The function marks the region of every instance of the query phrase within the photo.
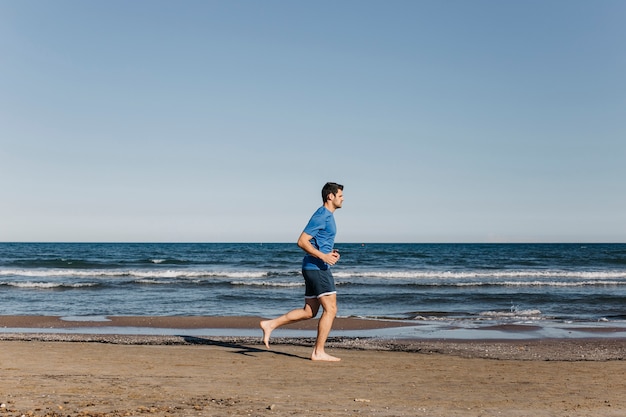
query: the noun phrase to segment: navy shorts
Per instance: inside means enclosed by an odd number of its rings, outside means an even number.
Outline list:
[[[336,293],[334,278],[333,277],[330,269],[322,270],[304,270],[303,268],[302,273],[304,277],[306,289],[305,290],[305,298],[319,298],[323,296]]]

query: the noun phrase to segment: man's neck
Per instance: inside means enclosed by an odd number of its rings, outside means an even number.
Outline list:
[[[324,207],[332,213],[336,210],[336,207],[330,202],[326,202],[324,205]]]

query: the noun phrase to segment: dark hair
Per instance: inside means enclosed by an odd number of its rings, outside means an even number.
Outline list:
[[[331,182],[327,182],[324,186],[322,190],[322,196],[323,204],[325,204],[327,200],[329,195],[332,194],[336,195],[339,190],[343,190],[343,185]]]

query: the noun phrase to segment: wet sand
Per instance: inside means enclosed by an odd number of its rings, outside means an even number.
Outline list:
[[[266,350],[257,337],[218,337],[41,333],[0,332],[0,416],[291,416],[314,415],[337,416],[591,416],[626,416],[626,360],[626,338],[593,339],[489,340],[395,340],[330,337],[328,352],[343,359],[338,363],[321,363],[308,360],[313,342],[312,338],[277,338],[272,340],[272,350]],[[207,318],[140,318],[167,327],[184,328],[184,324],[205,327]],[[0,324],[4,327],[24,327],[29,320],[33,328],[42,329],[42,323],[58,324],[59,318],[2,318]],[[241,325],[256,326],[259,318],[235,318]],[[137,326],[137,318],[128,318],[128,325]]]
[[[54,328],[52,329],[91,327],[138,327],[184,329],[256,329],[262,318],[245,316],[221,317],[195,316],[123,316],[77,317],[39,316],[0,316],[0,327],[11,328]],[[334,323],[333,330],[366,330],[405,326],[410,324],[399,321],[371,320],[353,318],[337,318]],[[284,327],[288,329],[307,330],[316,330],[317,320],[309,320]]]

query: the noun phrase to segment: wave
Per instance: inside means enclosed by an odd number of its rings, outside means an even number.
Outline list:
[[[195,263],[190,261],[172,258],[145,258],[147,259],[142,259],[138,261],[126,262],[125,263],[153,264],[158,265],[192,265]]]
[[[597,286],[622,286],[626,285],[625,281],[592,280],[587,280],[585,281],[568,282],[556,281],[509,281],[496,283],[480,284],[484,286],[520,286],[539,287],[543,286],[562,287],[574,287]],[[475,284],[470,283],[458,285],[461,286],[475,286]]]
[[[539,309],[523,310],[512,309],[511,311],[485,311],[478,314],[482,317],[499,318],[529,319],[531,318],[536,319],[542,317],[542,313]]]
[[[0,271],[0,276],[21,277],[33,277],[48,278],[63,277],[69,278],[76,277],[80,278],[84,277],[95,278],[101,277],[108,278],[160,278],[183,279],[213,278],[248,279],[275,277],[286,277],[297,276],[301,273],[297,271],[228,271],[194,270],[180,269],[170,269],[166,270],[156,269],[138,269],[134,270],[124,269],[77,270],[54,269],[5,269]]]
[[[143,278],[141,279],[137,279],[130,282],[131,284],[154,285],[174,285],[180,283],[178,282],[173,280],[165,279],[157,279]],[[191,281],[191,280],[188,282],[193,283],[197,283],[198,281],[197,280]]]
[[[620,270],[580,271],[552,270],[521,270],[499,271],[401,271],[341,271],[333,272],[334,278],[374,278],[391,280],[398,279],[402,280],[413,279],[447,280],[468,279],[488,279],[490,280],[512,278],[556,278],[579,279],[626,279],[626,271]]]
[[[541,310],[537,309],[521,309],[514,307],[509,310],[501,311],[484,311],[476,313],[470,312],[413,312],[408,314],[408,320],[433,321],[439,321],[448,322],[452,320],[458,321],[459,320],[479,321],[484,320],[503,320],[508,322],[513,321],[530,320],[534,321],[541,320],[547,320],[553,318],[545,316]]]
[[[73,288],[77,288],[96,287],[101,285],[97,283],[64,283],[42,282],[0,282],[0,286],[4,286],[21,288],[28,289],[52,289]]]
[[[44,268],[75,269],[96,269],[108,266],[105,262],[91,261],[76,259],[56,258],[58,259],[42,259],[18,260],[8,263],[9,266],[24,268]]]
[[[229,284],[236,286],[250,286],[273,287],[299,287],[304,286],[304,282],[281,282],[259,281],[233,281]]]
[[[212,282],[200,280],[191,280],[186,283],[202,286],[208,285],[215,286],[225,285],[236,286],[264,287],[287,288],[304,286],[304,282],[301,281],[297,282],[282,282],[258,280],[246,280],[224,281]],[[131,283],[146,285],[178,285],[182,282],[168,279],[147,278],[143,278],[132,281]]]
[[[200,286],[213,285],[221,285],[282,288],[295,287],[301,287],[305,284],[300,280],[291,282],[262,280],[255,279],[247,280],[243,279],[237,280],[219,280],[215,281],[204,279],[196,279],[186,278],[182,281],[177,277],[145,277],[124,281],[117,281],[113,285],[131,285],[135,284],[142,285],[196,285]],[[620,281],[591,281],[569,282],[547,281],[520,281],[516,282],[506,281],[504,282],[492,282],[488,283],[478,282],[442,283],[429,283],[399,284],[403,286],[417,288],[436,288],[509,287],[559,287],[563,288],[572,287],[585,287],[626,286],[626,282]],[[0,286],[5,286],[21,288],[79,288],[108,286],[112,284],[105,281],[96,283],[46,282],[23,281],[9,282],[0,282]],[[336,281],[337,287],[367,286],[367,283],[357,283],[346,281]]]
[[[582,271],[548,270],[470,271],[410,271],[406,270],[360,271],[340,271],[333,271],[337,285],[346,286],[405,286],[430,288],[441,287],[573,287],[600,286],[626,286],[626,271],[616,270]],[[182,268],[173,268],[163,269],[156,267],[135,269],[69,269],[49,268],[27,269],[0,269],[0,277],[12,278],[19,282],[30,281],[66,280],[71,282],[65,284],[53,283],[49,285],[75,285],[71,280],[99,280],[103,286],[109,280],[117,285],[128,279],[130,283],[163,285],[192,284],[222,283],[227,282],[234,285],[269,286],[273,287],[302,286],[299,270],[217,270]],[[295,281],[285,283],[285,279]]]
[[[426,288],[439,288],[470,287],[586,287],[595,286],[599,287],[606,286],[626,286],[626,281],[596,280],[587,280],[585,281],[511,281],[473,282],[418,282],[410,283],[402,282],[395,284],[386,283],[381,285],[388,286],[392,286]],[[336,286],[359,286],[378,285],[374,283],[348,281],[336,281]]]

